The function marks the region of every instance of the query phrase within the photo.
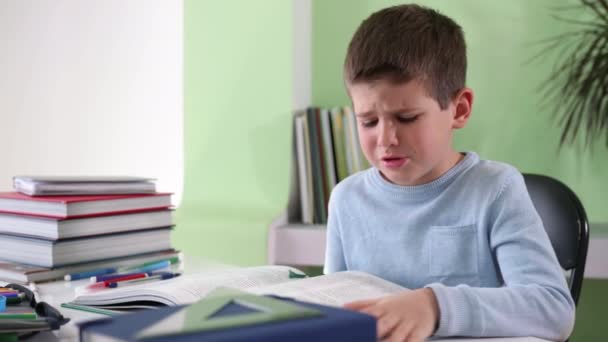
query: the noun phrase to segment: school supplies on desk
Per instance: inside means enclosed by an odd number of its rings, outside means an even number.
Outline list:
[[[180,262],[180,258],[177,256],[165,259],[147,262],[137,265],[125,267],[121,267],[116,270],[117,273],[108,274],[93,276],[90,279],[91,283],[108,280],[115,279],[121,277],[138,273],[145,273],[160,270],[165,268],[169,268],[170,266]]]
[[[16,191],[32,196],[49,195],[70,195],[93,194],[131,194],[154,193],[156,189],[154,179],[150,178],[127,176],[30,176],[21,175],[13,177],[13,186]]]
[[[109,274],[117,272],[117,268],[103,268],[101,269],[93,270],[76,273],[65,275],[64,280],[69,281],[84,279],[96,276],[100,276]]]
[[[146,277],[142,277],[133,279],[125,280],[113,280],[107,281],[107,287],[112,288],[124,287],[125,286],[140,285],[149,282],[164,280],[171,279],[176,277],[180,275],[179,273],[171,273],[167,272],[162,274],[153,274]]]
[[[158,270],[165,269],[171,266],[171,262],[167,260],[163,261],[160,261],[156,263],[147,264],[140,267],[134,269],[135,272],[150,272]]]
[[[44,331],[57,330],[63,325],[69,322],[70,318],[65,318],[57,309],[45,302],[37,302],[32,291],[26,287],[12,283],[4,286],[13,289],[24,295],[25,298],[21,304],[14,306],[8,306],[5,312],[0,314],[0,333],[15,333],[20,339],[29,337],[39,332]]]
[[[29,313],[0,313],[0,320],[11,319],[25,319],[30,320],[37,319],[38,317],[35,312],[31,312]]]
[[[90,278],[90,282],[93,284],[95,283],[114,280],[140,274],[147,274],[144,272],[131,272],[129,273],[115,273],[102,275],[98,276],[94,276]]]
[[[311,278],[292,278],[289,271],[302,274],[299,270],[285,266],[260,266],[221,271],[184,274],[176,278],[151,283],[147,283],[120,288],[99,291],[83,289],[77,289],[73,304],[109,308],[116,304],[125,307],[131,305],[138,306],[141,302],[154,303],[161,305],[173,305],[190,304],[199,300],[218,287],[228,287],[238,289],[257,294],[274,294],[322,304],[340,306],[347,302],[390,294],[405,290],[404,288],[371,275],[359,272],[343,272]]]
[[[115,258],[109,258],[104,260],[74,264],[68,266],[51,268],[27,265],[23,264],[6,262],[0,262],[0,279],[9,282],[25,283],[46,281],[58,279],[64,279],[64,275],[109,268],[115,268],[119,269],[141,265],[147,262],[156,262],[164,260],[171,260],[174,258],[179,261],[179,251],[172,249],[162,251]]]
[[[120,277],[109,280],[102,281],[87,285],[86,288],[89,289],[102,289],[108,287],[110,287],[110,284],[119,282],[124,281],[134,280],[142,278],[147,278],[149,275],[146,273],[132,273],[134,274],[124,275]]]

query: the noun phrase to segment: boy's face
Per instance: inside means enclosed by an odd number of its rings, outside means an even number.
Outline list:
[[[418,80],[396,84],[384,79],[351,84],[348,88],[356,115],[360,143],[364,154],[370,163],[376,167],[388,181],[401,185],[418,185],[427,183],[441,176],[461,159],[460,153],[454,151],[451,145],[453,129],[464,127],[470,114],[472,99],[472,90],[465,88],[459,92],[446,109],[442,110],[436,100],[428,95],[422,84]]]

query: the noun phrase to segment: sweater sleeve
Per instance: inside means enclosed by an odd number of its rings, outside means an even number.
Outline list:
[[[566,283],[564,273],[560,266],[545,230],[528,194],[522,175],[517,172],[512,174],[489,208],[488,215],[488,236],[492,253],[503,280],[503,286],[499,288],[476,288],[464,285],[449,287],[436,283],[428,285],[434,292],[437,298],[440,310],[440,320],[436,336],[531,336],[556,341],[564,341],[573,330],[575,306]]]
[[[328,207],[328,220],[326,232],[326,245],[324,269],[324,273],[327,274],[346,270],[346,265],[342,245],[340,221],[339,214],[336,203],[337,191],[336,187],[330,199]]]

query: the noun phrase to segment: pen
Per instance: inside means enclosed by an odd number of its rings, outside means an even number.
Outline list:
[[[170,264],[174,264],[178,262],[179,262],[179,257],[172,257],[172,258],[161,260],[154,261],[143,263],[139,265],[122,268],[119,269],[119,272],[130,271],[132,271],[136,269],[140,269],[151,265],[157,264],[161,262],[167,262],[167,260]]]
[[[6,304],[10,305],[15,304],[20,304],[22,302],[23,298],[21,297],[11,297],[6,299]]]
[[[26,319],[28,320],[33,319],[37,319],[37,317],[36,313],[32,312],[28,313],[0,313],[0,319]]]
[[[116,282],[110,282],[108,286],[110,288],[115,288],[119,287],[132,285],[136,285],[150,281],[163,280],[170,279],[176,277],[180,275],[179,273],[174,274],[172,273],[166,273],[162,274],[159,274],[143,278],[131,280]]]
[[[25,294],[16,292],[18,293],[2,293],[1,295],[6,298],[22,298],[22,300],[25,296]]]
[[[162,269],[169,268],[171,264],[172,263],[168,260],[164,260],[159,262],[153,263],[143,266],[137,268],[132,271],[141,272],[149,272]]]
[[[120,273],[104,275],[96,276],[90,278],[91,283],[95,283],[104,281],[117,279],[129,276],[144,273],[148,273],[146,272],[132,272],[130,273]]]
[[[113,279],[99,282],[93,284],[87,285],[86,289],[102,288],[109,287],[109,284],[115,282],[119,282],[149,277],[147,273],[134,273],[129,275],[118,278]]]
[[[77,280],[91,277],[101,275],[113,273],[117,272],[117,268],[102,268],[104,269],[93,270],[65,275],[64,279],[67,281]]]

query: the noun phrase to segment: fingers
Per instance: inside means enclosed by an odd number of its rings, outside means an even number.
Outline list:
[[[399,321],[399,317],[392,315],[386,315],[379,318],[377,322],[377,338],[381,339],[391,335],[390,334],[394,328],[398,325]]]
[[[366,300],[363,300],[347,303],[344,306],[345,308],[358,311],[376,303],[378,299],[370,299]]]
[[[415,340],[412,330],[415,327],[406,322],[402,322],[402,323],[396,326],[391,333],[387,341],[394,342],[401,342],[405,341],[410,342],[420,342],[424,340]]]

